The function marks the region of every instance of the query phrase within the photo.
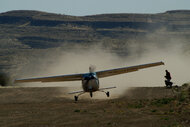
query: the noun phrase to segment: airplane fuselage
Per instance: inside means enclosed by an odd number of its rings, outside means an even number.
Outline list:
[[[92,92],[100,90],[99,89],[99,80],[96,74],[97,73],[89,73],[84,75],[83,76],[82,83],[82,87],[85,92]]]

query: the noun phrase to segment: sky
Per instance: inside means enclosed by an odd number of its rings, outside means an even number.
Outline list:
[[[90,15],[108,13],[159,13],[164,12],[168,10],[190,10],[190,0],[0,0],[0,13],[13,10],[35,10],[48,12],[62,14],[78,16]]]

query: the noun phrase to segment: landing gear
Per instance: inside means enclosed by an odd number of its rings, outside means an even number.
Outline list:
[[[78,97],[81,95],[85,93],[84,91],[83,93],[81,93],[76,96],[74,96],[75,102],[78,101]]]
[[[110,93],[109,92],[101,91],[99,92],[104,92],[107,96],[108,98],[110,95]]]
[[[76,96],[74,96],[74,99],[76,103],[78,101],[78,97],[86,92],[82,92],[84,93],[81,93]],[[104,92],[108,98],[109,96],[110,98],[110,93],[109,92],[101,91],[99,92]],[[93,92],[90,92],[90,97],[93,97]]]
[[[78,101],[78,96],[74,96],[75,101]]]
[[[108,92],[106,92],[107,97],[111,96],[110,95],[110,93]]]
[[[94,96],[93,95],[91,91],[90,93],[90,97]]]

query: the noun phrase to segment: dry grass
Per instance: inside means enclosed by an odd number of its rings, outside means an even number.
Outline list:
[[[48,88],[8,88],[0,89],[1,93],[0,95],[1,99],[0,104],[0,126],[9,127],[21,127],[49,127],[76,126],[80,127],[89,126],[93,127],[100,126],[131,126],[131,127],[135,126],[150,127],[148,126],[161,127],[169,127],[188,126],[190,122],[190,104],[187,96],[184,101],[180,101],[180,99],[175,96],[172,96],[168,98],[137,99],[129,99],[125,97],[114,99],[99,100],[91,99],[81,99],[76,104],[73,100],[64,98],[63,95],[60,98],[60,89],[64,90],[64,88],[56,88],[50,87]],[[146,88],[147,93],[153,89]]]

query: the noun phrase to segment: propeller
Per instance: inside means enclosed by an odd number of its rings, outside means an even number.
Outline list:
[[[96,69],[96,66],[94,65],[90,65],[89,67],[89,71],[90,73],[94,73]]]

